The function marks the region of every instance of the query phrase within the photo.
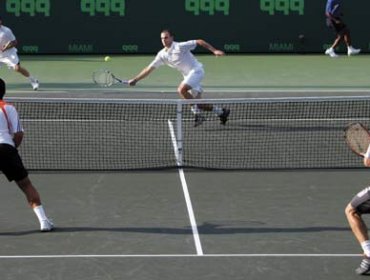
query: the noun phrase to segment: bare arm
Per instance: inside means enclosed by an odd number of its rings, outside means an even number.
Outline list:
[[[197,39],[196,41],[197,45],[201,46],[206,49],[207,49],[215,55],[218,56],[223,56],[225,53],[224,52],[213,47],[212,45],[205,41],[201,39]]]
[[[15,142],[15,147],[18,148],[21,144],[23,139],[24,133],[22,132],[16,132],[15,134],[14,132],[13,138],[14,144]]]
[[[151,72],[155,70],[155,69],[156,68],[147,66],[135,77],[134,78],[129,80],[128,83],[131,86],[135,86],[137,82],[143,79],[148,76]]]

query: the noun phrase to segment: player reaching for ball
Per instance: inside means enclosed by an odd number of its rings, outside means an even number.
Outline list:
[[[325,54],[331,56],[329,57],[335,58],[339,56],[335,53],[335,48],[342,42],[340,41],[344,41],[347,47],[347,55],[350,56],[355,55],[360,53],[361,49],[357,49],[352,46],[352,42],[350,33],[349,29],[342,19],[343,14],[341,10],[341,0],[327,0],[326,7],[325,15],[326,15],[327,26],[333,29],[336,34],[336,37],[333,43],[325,52]]]
[[[161,32],[161,39],[164,49],[160,50],[154,60],[137,75],[132,79],[128,81],[129,85],[134,86],[139,81],[145,78],[155,69],[165,64],[179,71],[183,76],[183,80],[178,87],[177,91],[183,99],[200,99],[203,91],[201,85],[204,75],[203,65],[195,58],[191,52],[193,50],[199,45],[209,50],[216,56],[223,56],[224,52],[215,48],[208,43],[201,39],[187,41],[185,42],[176,42],[175,43],[173,33],[166,29]],[[222,125],[226,124],[230,111],[229,109],[219,107],[214,105],[206,104],[196,104],[191,106],[191,109],[195,116],[195,126],[200,125],[205,119],[201,111],[211,111],[218,115]]]
[[[29,80],[32,86],[33,90],[38,90],[39,86],[38,80],[30,75],[29,71],[20,65],[19,58],[17,54],[17,48],[16,50],[17,41],[12,31],[7,27],[2,25],[2,19],[0,15],[0,64],[6,64],[9,68],[13,69],[25,77]]]

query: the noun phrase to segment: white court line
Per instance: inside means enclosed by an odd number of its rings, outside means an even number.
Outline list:
[[[183,169],[179,168],[178,170],[183,191],[187,207],[189,217],[194,239],[197,255],[203,255],[203,252],[196,221],[188,188]],[[179,156],[178,152],[178,148],[175,134],[172,122],[171,120],[168,120],[168,123],[172,141],[176,160],[178,163]]]
[[[300,122],[313,121],[317,122],[324,121],[368,121],[370,118],[368,117],[362,117],[358,118],[302,118],[298,119],[288,118],[282,119],[284,118],[276,118],[272,119],[262,118],[257,119],[249,118],[244,119],[240,118],[239,121],[254,122],[260,121],[261,122],[274,122],[289,121]],[[121,123],[126,121],[118,120],[113,120],[103,119],[99,120],[85,119],[21,119],[22,121],[27,122],[48,122],[52,123],[65,122],[72,122],[89,123],[110,122],[115,123],[113,122]],[[150,121],[163,121],[163,119],[159,118],[154,118]],[[191,121],[194,119],[188,118],[183,118],[183,120]],[[141,120],[130,120],[130,122],[141,122]]]
[[[310,258],[324,257],[331,258],[331,257],[336,258],[361,257],[361,254],[201,254],[203,255],[195,254],[140,254],[136,255],[114,254],[116,255],[110,254],[102,255],[94,254],[88,254],[84,255],[79,255],[7,255],[0,255],[0,259],[40,259],[47,258],[51,259],[74,258],[271,258],[289,258],[294,257],[305,258],[309,257]]]
[[[207,94],[218,93],[354,93],[352,92],[370,93],[370,89],[368,87],[358,88],[325,88],[325,89],[305,87],[289,88],[253,88],[248,87],[228,88],[229,87],[221,88],[215,88],[211,86],[206,89]],[[123,94],[128,94],[132,92],[141,92],[177,94],[176,93],[173,88],[168,89],[166,88],[152,88],[148,87],[144,88],[121,88],[117,87],[107,88],[78,88],[68,87],[68,89],[57,89],[44,87],[38,92],[45,93],[58,94],[62,93],[79,92],[85,93],[93,92],[97,92],[114,93],[119,91]],[[13,90],[11,89],[6,92],[11,93],[24,93],[24,90]]]

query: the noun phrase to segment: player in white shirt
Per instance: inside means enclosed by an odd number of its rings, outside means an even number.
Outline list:
[[[16,45],[17,45],[17,41],[11,29],[3,25],[2,24],[2,19],[0,16],[0,65],[3,64],[7,65],[11,69],[13,69],[25,77],[29,80],[32,86],[33,90],[37,90],[39,87],[39,83],[37,79],[31,76],[28,70],[21,66],[17,52]]]
[[[370,273],[370,243],[368,231],[365,221],[362,216],[370,214],[370,186],[357,193],[347,205],[345,211],[346,216],[353,233],[360,245],[363,251],[363,255],[364,257],[360,265],[356,270],[356,273],[362,275]],[[370,167],[370,144],[363,158],[363,163],[365,167]]]
[[[22,141],[24,132],[21,124],[19,118],[17,111],[14,106],[3,101],[3,97],[5,94],[6,89],[5,82],[0,78],[0,169],[9,181],[15,181],[18,186],[24,193],[29,204],[38,218],[40,225],[40,230],[44,232],[47,231],[51,231],[54,227],[53,223],[48,219],[42,206],[40,196],[28,176],[28,173],[24,166],[17,149]]]
[[[204,77],[204,71],[203,66],[194,56],[191,52],[193,50],[199,45],[207,49],[217,56],[223,56],[224,52],[216,49],[208,43],[201,39],[187,41],[185,42],[175,42],[173,34],[168,30],[163,30],[161,33],[161,40],[164,48],[158,52],[154,60],[135,77],[127,82],[133,87],[139,81],[148,76],[155,69],[163,65],[167,65],[179,71],[183,75],[183,80],[179,85],[177,90],[181,97],[185,99],[197,99],[201,98],[202,91],[201,83]],[[221,121],[221,124],[226,124],[231,110],[208,104],[198,104],[191,107],[192,111],[195,115],[195,126],[200,125],[205,119],[200,112],[205,111],[212,111],[218,115]]]

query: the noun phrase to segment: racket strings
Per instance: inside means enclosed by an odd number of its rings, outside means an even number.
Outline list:
[[[353,125],[346,130],[346,138],[347,142],[352,150],[356,153],[361,155],[365,153],[366,152],[368,148],[370,143],[370,139],[368,131],[363,127],[360,125]]]
[[[114,79],[112,73],[108,70],[100,70],[93,73],[93,79],[95,83],[99,85],[104,87],[108,87],[112,85],[114,81]]]

